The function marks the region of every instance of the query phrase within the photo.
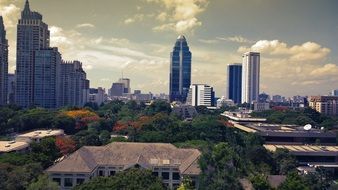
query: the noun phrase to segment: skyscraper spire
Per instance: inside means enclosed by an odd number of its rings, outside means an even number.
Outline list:
[[[29,0],[26,0],[25,5],[24,11],[30,11]]]

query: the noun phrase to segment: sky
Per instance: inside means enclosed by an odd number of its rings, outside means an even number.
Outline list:
[[[242,62],[242,54],[247,51],[257,51],[261,53],[261,84],[260,91],[273,95],[279,94],[284,96],[303,95],[328,95],[332,89],[338,89],[338,6],[338,1],[334,0],[179,0],[30,0],[31,9],[42,13],[44,22],[48,24],[51,32],[51,45],[59,48],[64,60],[78,60],[82,62],[93,87],[103,87],[107,89],[122,76],[130,78],[132,90],[139,89],[143,92],[168,93],[169,85],[169,72],[170,54],[178,35],[182,34],[186,36],[192,55],[192,83],[203,83],[213,86],[218,97],[225,94],[226,72],[227,64]],[[0,13],[4,18],[5,25],[10,47],[10,72],[14,72],[15,68],[16,46],[16,25],[25,0],[0,0]]]

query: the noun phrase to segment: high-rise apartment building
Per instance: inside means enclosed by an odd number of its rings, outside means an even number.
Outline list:
[[[8,100],[8,104],[12,105],[15,104],[15,91],[16,79],[16,75],[14,74],[10,74],[9,72],[8,77],[8,94],[7,98]]]
[[[233,64],[229,64],[227,67],[227,73],[226,92],[226,98],[229,99],[234,100],[232,101],[236,104],[240,104],[242,100],[241,101],[242,89],[242,66],[240,63],[237,63]]]
[[[254,52],[248,52],[243,54],[242,71],[242,103],[250,103],[250,104],[254,101],[258,101],[259,92],[260,84],[260,53]]]
[[[34,52],[37,50],[45,49],[49,48],[50,34],[48,29],[48,25],[42,21],[42,15],[37,12],[31,12],[28,0],[26,0],[25,7],[21,13],[21,17],[18,22],[17,27],[17,38],[16,79],[16,104],[23,107],[28,107],[34,105]]]
[[[0,16],[0,105],[4,105],[7,104],[8,78],[8,41],[6,38],[6,31],[4,25],[2,16]]]
[[[86,78],[86,73],[83,69],[82,67],[82,63],[78,61],[73,61],[69,62],[62,62],[61,66],[60,83],[61,87],[60,88],[60,94],[59,105],[62,106],[76,106],[80,107],[82,106],[89,101],[89,82]]]
[[[331,95],[334,96],[338,96],[338,89],[334,90],[333,89]]]
[[[34,51],[34,92],[33,96],[35,106],[46,108],[55,108],[59,107],[58,102],[60,98],[60,75],[61,55],[56,47],[48,49],[38,50]]]
[[[171,51],[170,66],[170,85],[169,89],[170,101],[176,101],[185,102],[189,91],[189,89],[191,82],[191,63],[192,55],[189,49],[189,47],[186,38],[182,35],[180,35],[176,41],[175,45],[172,52]]]
[[[309,106],[319,112],[325,115],[334,116],[338,116],[338,97],[336,96],[312,96],[311,98],[310,96]]]
[[[214,106],[215,94],[213,87],[203,84],[192,84],[190,87],[186,103],[189,105],[196,106],[208,106],[206,107]]]
[[[113,83],[111,88],[110,90],[110,94],[109,94],[112,98],[121,97],[123,96],[125,88],[124,83],[116,82],[118,83]]]

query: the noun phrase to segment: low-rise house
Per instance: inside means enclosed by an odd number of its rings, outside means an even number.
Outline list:
[[[35,142],[39,143],[43,138],[52,137],[62,136],[64,135],[64,131],[60,129],[50,129],[48,130],[37,130],[22,134],[21,134],[16,137],[16,141],[34,142]]]
[[[192,180],[196,187],[198,187],[198,176],[201,171],[198,164],[198,160],[201,154],[197,149],[184,149],[178,148],[171,144],[157,143],[140,143],[118,142],[114,142],[105,146],[84,146],[60,162],[45,170],[51,179],[59,184],[61,190],[66,190],[71,189],[75,186],[97,176],[113,176],[116,172],[123,171],[133,168],[141,168],[151,170],[155,176],[159,176],[167,187],[172,189],[178,187],[183,177],[188,175]]]

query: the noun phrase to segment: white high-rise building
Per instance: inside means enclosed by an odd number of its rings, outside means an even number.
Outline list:
[[[259,90],[260,86],[260,53],[254,52],[248,52],[243,54],[242,73],[242,103],[251,103],[254,101],[258,101]]]
[[[187,99],[187,103],[188,105],[197,106],[206,106],[211,107],[209,106],[214,106],[214,102],[215,94],[213,90],[213,87],[203,84],[191,84],[190,87]]]

